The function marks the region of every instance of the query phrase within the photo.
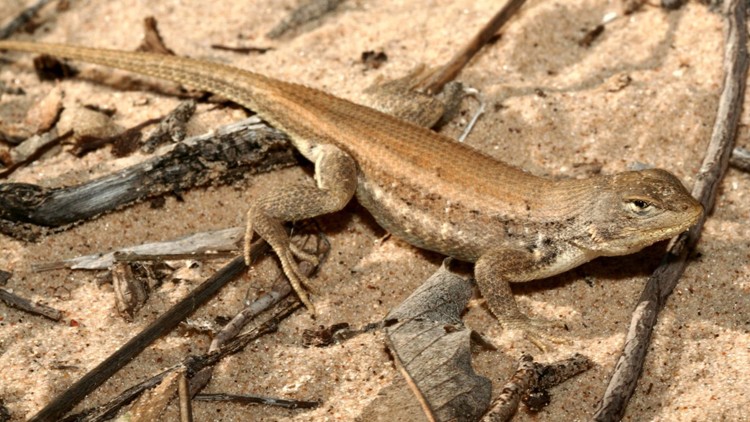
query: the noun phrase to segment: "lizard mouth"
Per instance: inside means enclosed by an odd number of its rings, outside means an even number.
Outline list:
[[[698,222],[703,214],[703,206],[696,201],[694,205],[691,208],[692,213],[688,214],[689,218],[684,220],[683,224],[668,226],[665,228],[658,228],[648,231],[647,237],[651,239],[650,244],[651,244],[674,237],[688,230]]]
[[[607,242],[602,244],[598,249],[600,253],[604,252],[604,255],[610,256],[625,255],[635,253],[655,243],[672,238],[688,230],[698,222],[703,213],[703,206],[695,200],[695,204],[690,204],[683,210],[678,221],[674,221],[670,224],[666,224],[660,227],[655,227],[650,229],[638,228],[640,229],[633,228],[622,233],[622,235]],[[684,218],[687,214],[688,218]]]

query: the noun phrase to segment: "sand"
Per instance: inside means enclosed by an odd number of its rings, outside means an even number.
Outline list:
[[[537,174],[580,177],[595,169],[610,174],[642,164],[669,169],[691,187],[709,138],[721,85],[723,42],[721,18],[695,2],[670,13],[648,4],[635,14],[615,20],[588,49],[577,42],[609,12],[620,12],[620,3],[585,0],[558,2],[531,0],[496,43],[484,50],[458,78],[481,92],[489,107],[466,143]],[[442,64],[497,10],[497,1],[351,1],[303,33],[274,42],[263,37],[297,2],[172,0],[168,1],[124,0],[104,2],[83,0],[58,13],[47,7],[43,25],[29,39],[133,50],[141,41],[143,17],[154,16],[168,45],[179,54],[223,62],[313,86],[354,101],[377,77],[397,77],[421,63]],[[97,273],[65,271],[33,273],[31,264],[242,224],[246,208],[259,193],[281,183],[309,177],[309,167],[279,171],[228,186],[197,189],[167,198],[162,209],[141,203],[29,244],[0,236],[0,268],[15,273],[6,288],[64,311],[64,321],[52,322],[0,305],[0,396],[16,421],[29,417],[197,285],[199,280],[168,283],[153,293],[145,309],[130,324],[117,315],[111,285],[97,285]],[[387,235],[356,202],[340,213],[317,219],[332,244],[330,256],[313,282],[319,293],[313,297],[320,314],[316,320],[300,310],[269,335],[219,365],[207,391],[255,394],[324,402],[313,411],[205,403],[195,404],[195,420],[353,420],[398,374],[384,349],[383,334],[368,334],[326,349],[303,348],[302,330],[342,322],[357,326],[383,317],[438,268],[441,259]],[[624,418],[630,421],[742,420],[750,406],[750,247],[748,222],[750,175],[729,170],[694,257],[660,317],[641,380]],[[663,243],[629,257],[600,259],[560,276],[516,288],[521,309],[533,316],[565,321],[572,342],[543,355],[522,337],[503,332],[484,306],[473,306],[465,316],[466,323],[498,344],[498,352],[479,351],[473,355],[475,369],[498,385],[511,375],[515,361],[523,350],[546,362],[582,351],[597,364],[593,369],[552,390],[553,403],[537,416],[521,411],[514,420],[559,421],[587,420],[592,415],[619,354],[636,299],[663,252]],[[71,79],[60,82],[66,107],[89,103],[116,110],[116,123],[128,127],[170,111],[179,100],[143,91],[120,91],[87,81]],[[191,354],[206,350],[210,337],[175,331],[161,339],[78,407],[90,407]],[[8,181],[56,185],[87,180],[130,164],[138,157],[115,160],[106,147],[78,159],[64,150],[18,171]],[[254,272],[235,281],[191,318],[206,321],[235,314],[245,296],[254,297],[272,284],[276,271],[274,259],[266,259]],[[22,89],[37,102],[57,84],[39,81],[29,69],[28,55],[0,67],[0,82]],[[197,134],[245,117],[246,111],[201,104],[190,131]],[[245,56],[211,49],[210,44],[273,47],[268,53]],[[457,138],[477,103],[466,99],[460,116],[442,131]],[[380,69],[367,69],[359,62],[362,51],[384,51],[389,59]],[[31,1],[4,1],[0,19],[11,16]],[[747,146],[748,112],[743,117],[737,144]],[[198,271],[208,277],[221,263],[206,263]],[[0,95],[0,107],[19,100],[19,96]],[[163,420],[175,420],[178,410],[172,404]]]

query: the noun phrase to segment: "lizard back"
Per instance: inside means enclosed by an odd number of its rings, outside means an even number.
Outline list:
[[[502,209],[531,206],[529,201],[540,188],[548,189],[550,182],[492,158],[442,135],[378,111],[303,85],[283,81],[223,64],[169,55],[101,49],[76,46],[15,41],[0,41],[0,49],[32,52],[103,65],[176,82],[192,88],[215,93],[252,110],[273,125],[287,133],[304,156],[308,146],[324,143],[333,143],[353,156],[363,172],[374,177],[383,172],[397,179],[409,178],[427,190],[454,191],[459,196],[497,198]],[[414,180],[414,174],[425,175],[428,180]]]

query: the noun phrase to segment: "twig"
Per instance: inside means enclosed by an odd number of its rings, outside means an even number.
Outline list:
[[[518,368],[512,377],[504,386],[500,394],[493,402],[490,409],[481,420],[485,422],[501,422],[508,421],[517,411],[520,401],[530,394],[553,387],[593,367],[593,362],[584,355],[576,354],[567,359],[547,364],[534,362],[533,357],[527,354],[523,354],[518,363]]]
[[[178,390],[180,409],[180,418],[181,422],[193,422],[192,407],[191,401],[192,401],[189,384],[186,373],[184,371],[179,375],[178,386]]]
[[[184,253],[145,254],[131,253],[115,253],[114,257],[116,262],[120,263],[124,262],[128,263],[143,262],[156,262],[182,260],[189,260],[202,261],[216,259],[227,259],[236,256],[235,250],[240,249],[237,245],[234,249],[220,252],[208,251],[203,251]]]
[[[218,362],[225,357],[240,351],[249,344],[259,338],[275,331],[279,323],[301,307],[300,301],[293,299],[281,303],[274,314],[253,330],[236,338],[217,351],[198,356],[189,356],[180,363],[128,389],[104,405],[66,417],[62,422],[100,422],[111,418],[119,409],[133,401],[145,390],[156,386],[169,375],[175,371],[185,369],[188,374],[194,373]]]
[[[7,305],[32,314],[39,315],[54,321],[59,321],[62,317],[61,311],[45,305],[35,303],[25,298],[19,296],[3,288],[0,288],[0,300],[6,303]]]
[[[194,397],[194,400],[199,401],[211,401],[215,402],[220,401],[227,401],[245,404],[260,404],[272,406],[276,406],[291,409],[312,409],[319,406],[321,402],[315,401],[309,401],[282,399],[262,396],[250,395],[215,394],[199,394]]]
[[[244,233],[244,227],[235,227],[214,231],[196,233],[176,239],[125,247],[106,253],[98,253],[76,257],[59,261],[53,261],[33,264],[32,269],[37,272],[46,271],[64,268],[90,270],[105,270],[111,267],[116,261],[115,255],[122,254],[126,256],[122,260],[127,260],[127,255],[133,254],[146,261],[150,257],[169,255],[175,256],[205,253],[209,251],[219,253],[239,250],[238,243]]]
[[[242,328],[249,322],[263,312],[271,308],[290,295],[292,288],[286,277],[279,277],[273,287],[271,291],[264,294],[240,312],[226,324],[224,328],[215,336],[209,348],[209,353],[215,352],[236,337]],[[211,379],[213,374],[213,366],[209,366],[197,372],[191,379],[191,391],[198,392],[202,390],[208,383]]]
[[[214,295],[217,291],[247,268],[242,257],[237,257],[204,282],[183,299],[137,335],[130,340],[53,400],[34,416],[30,421],[46,421],[57,420],[75,406],[80,400],[93,391],[139,354],[154,341],[171,330],[181,321]],[[255,243],[252,249],[252,255],[255,260],[266,248],[265,243]]]
[[[144,17],[144,32],[142,44],[136,49],[139,51],[161,54],[175,55],[174,51],[168,48],[163,38],[158,29],[158,22],[153,16]]]
[[[13,157],[13,163],[9,166],[0,172],[0,179],[6,178],[19,168],[28,164],[41,157],[45,153],[71,136],[73,132],[69,132],[61,136],[55,131],[51,131],[39,135],[35,135],[19,144],[13,151],[18,151],[20,146],[29,143],[34,145],[33,151],[27,151],[21,156]]]
[[[447,63],[440,68],[436,74],[432,75],[428,81],[424,84],[425,92],[434,94],[440,92],[443,88],[445,84],[455,79],[458,74],[480,49],[492,39],[499,30],[521,7],[525,2],[525,0],[510,0],[500,10],[465,47],[461,50]]]
[[[143,143],[142,150],[147,153],[152,153],[159,146],[168,142],[181,142],[185,137],[187,124],[190,119],[195,113],[197,104],[193,98],[182,102],[166,116],[162,119],[158,126]]]
[[[0,39],[5,39],[12,35],[17,30],[31,20],[41,8],[48,4],[52,0],[38,0],[35,4],[27,8],[3,28],[0,28]]]
[[[634,311],[622,354],[619,359],[611,379],[593,419],[597,421],[611,421],[620,419],[633,392],[642,369],[653,329],[658,315],[685,268],[688,251],[694,247],[698,240],[707,215],[713,208],[718,185],[726,169],[735,139],[745,88],[748,60],[746,46],[746,3],[741,0],[729,0],[726,4],[726,20],[725,31],[726,43],[724,59],[724,85],[710,142],[692,194],[702,202],[706,213],[692,229],[675,239],[661,264],[649,279]]]

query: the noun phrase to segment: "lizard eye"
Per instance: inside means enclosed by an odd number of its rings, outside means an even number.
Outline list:
[[[644,200],[640,199],[634,199],[629,201],[628,202],[628,206],[630,210],[636,213],[641,214],[650,210],[653,206],[652,204]]]

